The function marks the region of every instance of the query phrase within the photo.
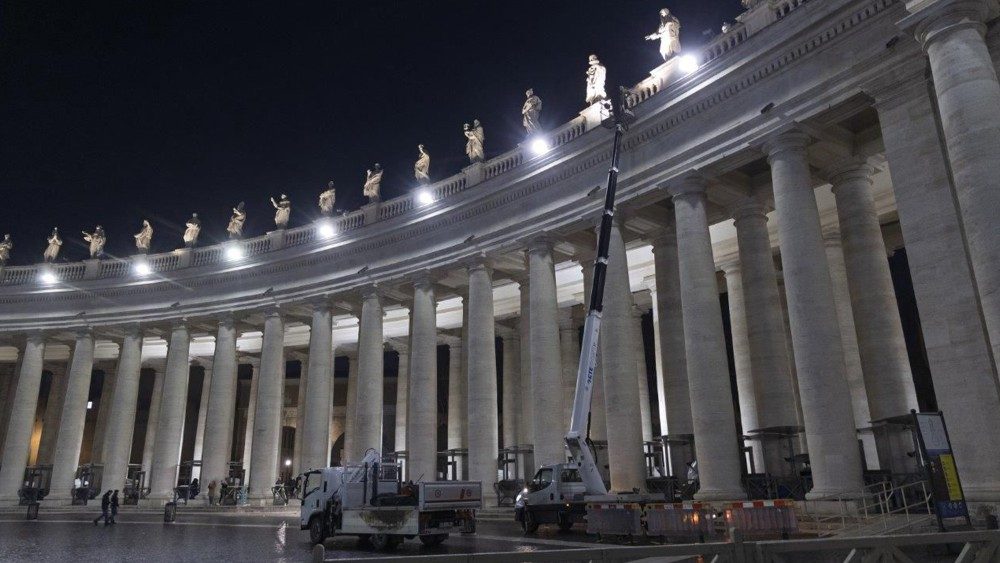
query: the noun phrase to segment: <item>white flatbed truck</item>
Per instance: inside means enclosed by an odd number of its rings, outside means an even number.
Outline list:
[[[427,546],[440,544],[453,532],[475,532],[475,511],[483,506],[481,482],[455,481],[404,483],[400,480],[397,464],[381,464],[381,456],[374,450],[370,450],[360,464],[311,470],[303,474],[304,492],[300,515],[300,529],[309,531],[311,541],[316,544],[336,535],[354,535],[381,550],[392,550],[406,539],[417,538]]]

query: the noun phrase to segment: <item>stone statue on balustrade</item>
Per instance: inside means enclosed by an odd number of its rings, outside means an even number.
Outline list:
[[[232,214],[226,230],[230,239],[239,239],[242,237],[243,227],[246,220],[245,203],[242,201],[232,210]]]
[[[421,185],[429,183],[430,179],[429,177],[430,155],[426,152],[423,144],[419,144],[418,147],[419,155],[417,160],[414,165],[414,173],[417,180]]]
[[[193,213],[192,217],[186,221],[186,228],[183,236],[183,240],[186,248],[192,248],[197,244],[197,240],[201,229],[201,222],[198,217],[197,213]]]
[[[89,243],[89,252],[91,258],[101,258],[104,254],[104,249],[107,239],[105,232],[101,226],[97,225],[93,233],[82,232],[85,241]]]
[[[58,257],[63,242],[58,233],[58,229],[56,226],[47,239],[47,246],[43,254],[43,258],[44,262],[49,263],[54,262]]]
[[[379,163],[375,163],[373,169],[368,169],[366,172],[366,178],[363,189],[363,195],[369,198],[369,203],[373,203],[380,200],[380,183],[383,175],[383,171]]]
[[[269,199],[276,210],[275,217],[275,224],[278,229],[286,229],[289,223],[291,208],[291,203],[286,194],[281,194],[280,198],[277,202],[273,197]]]
[[[333,181],[329,181],[326,189],[319,196],[318,205],[323,216],[329,216],[333,215],[336,198],[336,193]]]
[[[659,11],[660,19],[660,23],[657,32],[646,36],[645,39],[650,41],[659,40],[660,44],[659,51],[664,61],[666,61],[672,57],[681,53],[681,46],[679,38],[680,30],[680,23],[678,19],[670,13],[669,9],[663,9]]]
[[[485,135],[482,127],[477,119],[472,127],[467,123],[463,125],[463,133],[467,139],[466,148],[466,153],[472,163],[482,162],[484,159],[484,141]]]
[[[542,107],[542,100],[538,96],[534,94],[533,89],[526,90],[526,100],[522,107],[523,125],[529,135],[536,133],[541,131],[541,126],[539,120]]]
[[[605,100],[607,96],[605,89],[607,70],[600,62],[596,54],[590,54],[588,61],[588,68],[586,74],[586,103],[590,105]]]
[[[135,243],[137,250],[142,254],[147,254],[150,250],[152,235],[153,237],[153,230],[148,220],[143,220],[141,230],[134,235]]]
[[[2,240],[0,240],[0,266],[4,266],[10,258],[13,244],[10,234],[5,234]]]

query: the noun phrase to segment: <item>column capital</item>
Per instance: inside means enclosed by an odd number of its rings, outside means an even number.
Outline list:
[[[771,163],[774,157],[783,153],[804,153],[811,138],[808,134],[799,129],[797,125],[791,125],[766,137],[760,146],[767,156],[768,163]]]
[[[484,254],[478,254],[467,258],[463,261],[465,267],[469,273],[479,270],[487,270],[492,276],[492,260]]]
[[[734,258],[723,261],[719,266],[719,267],[728,278],[731,275],[739,274],[741,271],[741,264],[739,258]]]
[[[768,206],[752,198],[748,198],[732,207],[732,215],[737,227],[741,221],[749,219],[755,219],[767,221],[767,213],[771,210]]]
[[[373,300],[380,300],[383,296],[384,290],[377,284],[371,283],[373,284],[367,284],[358,289],[358,291],[363,301]]]
[[[922,96],[926,98],[931,87],[929,62],[925,56],[914,56],[907,59],[889,73],[873,78],[869,84],[865,85],[864,89],[874,100],[876,109],[890,109],[904,103]],[[918,51],[914,46],[913,51]]]
[[[986,0],[908,0],[906,8],[911,14],[898,23],[900,28],[913,34],[925,50],[935,41],[961,29],[974,28],[981,36],[985,36],[986,30],[985,22],[997,15],[996,8]]]
[[[416,288],[429,288],[433,289],[433,285],[436,280],[436,276],[428,269],[422,269],[410,275],[409,278],[412,284]]]
[[[700,171],[692,170],[668,182],[666,188],[671,197],[675,199],[680,197],[692,195],[704,195],[708,188],[708,180]]]
[[[121,325],[124,337],[142,338],[142,327],[140,323],[136,322],[132,322]]]
[[[655,296],[657,291],[656,282],[656,275],[649,275],[644,277],[642,282],[644,287],[650,292],[655,304]]]
[[[646,312],[643,308],[638,305],[633,303],[630,308],[630,312],[633,318],[640,319]]]
[[[277,306],[276,306],[266,308],[262,311],[265,321],[270,318],[282,318],[284,312]]]
[[[519,333],[516,329],[499,323],[495,323],[495,333],[501,337],[501,339],[506,340],[514,338],[514,339],[519,338]]]
[[[528,253],[533,253],[545,251],[551,253],[553,250],[555,244],[558,240],[553,234],[546,232],[533,237],[527,241],[527,249]]]
[[[854,181],[865,181],[870,186],[873,181],[872,176],[875,170],[873,166],[868,163],[866,159],[857,157],[841,161],[828,168],[826,171],[827,176],[832,185],[832,190],[835,195],[844,184]]]

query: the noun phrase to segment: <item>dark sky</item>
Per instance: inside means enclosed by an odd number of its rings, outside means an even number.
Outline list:
[[[277,2],[50,2],[22,0],[0,3],[0,233],[11,232],[15,243],[12,264],[39,262],[50,228],[58,225],[65,241],[62,258],[79,261],[86,253],[79,232],[101,223],[109,235],[108,252],[121,256],[134,252],[132,236],[145,216],[154,223],[153,252],[178,248],[184,221],[194,211],[203,219],[202,245],[221,238],[232,206],[245,199],[249,215],[246,233],[252,237],[274,227],[269,197],[287,193],[293,201],[292,226],[312,220],[318,193],[331,178],[338,184],[338,208],[359,208],[364,170],[377,160],[387,170],[382,188],[385,200],[410,190],[417,143],[424,143],[432,156],[432,179],[446,178],[467,164],[461,125],[477,117],[485,124],[487,158],[506,151],[523,139],[519,110],[528,86],[544,99],[543,124],[555,128],[582,110],[587,54],[597,53],[609,70],[608,86],[635,84],[660,62],[657,45],[642,38],[655,30],[663,0],[571,1],[476,0]],[[672,0],[666,5],[682,20],[682,41],[687,51],[707,40],[704,30],[714,30],[740,12],[739,0]]]

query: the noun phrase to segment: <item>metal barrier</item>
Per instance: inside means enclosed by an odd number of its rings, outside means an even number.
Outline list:
[[[650,503],[645,506],[644,517],[646,525],[646,532],[648,536],[658,536],[666,540],[686,540],[703,542],[715,534],[714,517],[714,512],[700,503],[684,502],[682,503]]]
[[[733,503],[724,511],[727,529],[735,529],[747,537],[767,537],[779,536],[787,540],[789,535],[798,531],[798,526],[794,501],[780,500],[761,500],[746,502]]]
[[[642,524],[643,506],[637,503],[587,503],[587,532],[601,536],[607,535],[618,536],[642,536]]]
[[[804,503],[804,515],[815,525],[820,536],[829,536],[847,533],[852,531],[859,535],[897,531],[932,519],[932,495],[925,480],[896,487],[888,480],[864,487],[860,492],[846,493],[810,500]]]

